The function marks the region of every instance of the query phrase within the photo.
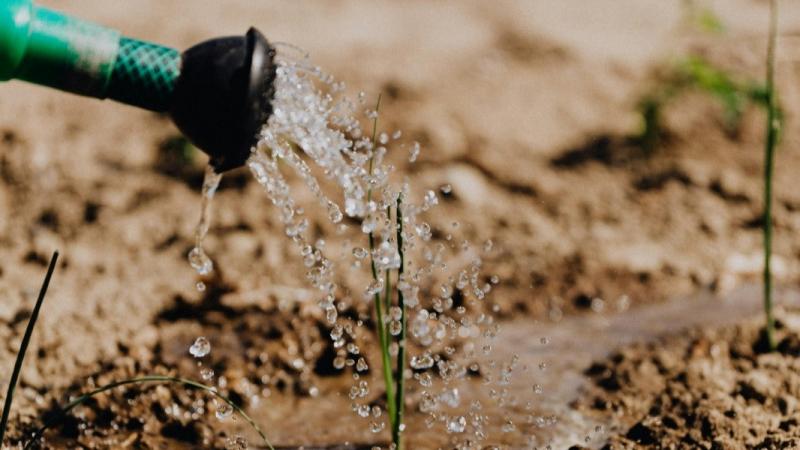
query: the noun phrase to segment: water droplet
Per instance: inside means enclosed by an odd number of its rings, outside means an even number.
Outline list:
[[[206,338],[201,336],[196,339],[189,349],[189,353],[196,358],[201,358],[209,354],[211,350],[211,344]]]
[[[214,375],[214,371],[210,368],[205,367],[201,369],[200,374],[202,379],[206,381],[208,381],[212,379]]]
[[[372,421],[370,424],[371,431],[374,433],[379,433],[383,430],[385,426],[385,422],[380,422]]]
[[[423,201],[422,209],[425,210],[429,209],[429,208],[438,204],[438,198],[433,190],[428,190],[425,195]]]
[[[330,220],[334,223],[339,223],[343,219],[343,215],[338,205],[332,202],[328,203],[328,212]]]
[[[221,420],[225,420],[231,416],[233,412],[233,408],[228,403],[222,402],[224,403],[220,403],[216,409],[215,416],[216,414],[217,419]]]
[[[467,422],[465,416],[453,416],[447,423],[447,431],[450,433],[463,433],[466,427]]]
[[[384,282],[382,278],[376,280],[372,280],[365,291],[365,296],[373,296],[381,292],[383,288]]]
[[[423,222],[415,227],[418,236],[424,241],[429,241],[432,236],[431,228],[429,224]]]
[[[394,245],[388,241],[383,241],[380,245],[373,253],[373,257],[376,267],[379,271],[399,269],[401,261],[399,253]]]
[[[336,308],[333,306],[329,306],[325,308],[326,316],[328,323],[333,324],[336,322],[338,315]]]
[[[389,311],[389,314],[391,319],[396,321],[400,321],[402,318],[403,312],[401,308],[397,306],[392,306]]]
[[[412,356],[410,364],[412,368],[423,370],[421,369],[426,369],[431,368],[434,364],[434,359],[430,354],[426,352],[421,355],[417,356]]]
[[[190,264],[196,271],[200,275],[206,275],[210,273],[213,269],[213,263],[203,250],[202,248],[198,247],[193,247],[188,256]]]
[[[418,142],[414,142],[414,143],[410,152],[409,158],[409,162],[413,163],[416,162],[421,150],[420,148],[420,144]]]
[[[248,444],[247,440],[243,437],[239,435],[228,438],[226,442],[226,450],[248,450]]]
[[[334,358],[333,365],[335,368],[340,370],[344,368],[345,366],[345,358],[342,356],[336,356],[338,357]]]
[[[417,374],[418,376],[418,380],[421,386],[425,387],[429,387],[432,386],[432,378],[430,374],[426,372],[421,374]]]
[[[460,396],[458,388],[453,388],[444,391],[440,394],[439,399],[444,403],[453,408],[459,407],[460,401]]]

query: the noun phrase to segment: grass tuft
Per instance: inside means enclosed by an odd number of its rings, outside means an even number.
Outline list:
[[[387,409],[392,425],[396,413],[396,409],[393,380],[389,347],[389,334],[384,319],[384,313],[388,313],[388,310],[384,312],[384,307],[388,308],[388,305],[384,305],[384,301],[388,302],[388,298],[382,300],[379,292],[375,292],[373,300],[375,305],[376,317],[376,331],[378,335],[381,352],[383,373],[386,393]],[[373,281],[378,282],[378,274],[374,258],[375,244],[374,234],[371,230],[368,236],[368,240],[370,252],[371,270]],[[377,132],[378,116],[381,100],[381,96],[379,93],[375,110],[376,114],[373,121],[372,138],[371,136],[373,153],[377,142]],[[373,173],[374,157],[374,152],[369,161],[369,171],[370,177]],[[372,196],[372,190],[368,188],[367,195],[367,202],[370,203]],[[387,270],[386,276],[387,292],[388,291],[389,274]]]
[[[376,331],[378,335],[382,362],[382,366],[386,395],[387,411],[390,421],[393,449],[402,450],[402,440],[405,386],[404,379],[406,363],[406,331],[407,325],[406,310],[403,293],[399,288],[404,269],[405,259],[402,234],[403,228],[403,216],[401,211],[402,197],[401,192],[394,207],[397,249],[400,259],[400,266],[397,272],[397,282],[394,286],[397,292],[398,306],[401,311],[400,323],[401,327],[400,332],[397,338],[398,350],[396,364],[393,371],[390,348],[393,339],[386,324],[385,317],[392,305],[392,278],[391,270],[384,270],[384,291],[382,299],[380,292],[375,292],[374,297],[376,320]],[[377,282],[380,275],[377,270],[374,258],[375,244],[374,235],[371,231],[368,236],[371,261],[371,270],[373,281]],[[375,110],[377,115],[373,121],[372,138],[373,152],[376,147],[377,141],[377,129],[378,119],[377,114],[380,106],[381,96],[379,94]],[[373,173],[374,153],[369,162],[369,174]],[[392,208],[390,205],[386,212],[388,217],[392,218]],[[367,193],[367,201],[371,202],[371,188]]]

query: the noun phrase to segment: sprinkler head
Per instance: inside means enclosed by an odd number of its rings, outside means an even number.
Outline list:
[[[274,92],[275,67],[274,62],[275,50],[257,29],[251,27],[244,36],[223,37],[205,41],[186,50],[182,55],[181,69],[172,99],[169,113],[177,126],[193,144],[209,155],[216,171],[221,172],[244,165],[253,146],[257,142],[259,131],[272,113],[272,100]]]

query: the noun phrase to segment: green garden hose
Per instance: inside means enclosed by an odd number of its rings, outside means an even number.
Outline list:
[[[29,0],[0,0],[0,81],[18,79],[86,96],[113,100],[153,111],[169,113],[178,126],[192,142],[211,156],[212,162],[219,171],[243,165],[258,131],[271,113],[272,86],[275,74],[273,63],[274,50],[254,27],[244,36],[218,38],[203,42],[182,53],[172,48],[123,36],[117,31],[38,6]]]

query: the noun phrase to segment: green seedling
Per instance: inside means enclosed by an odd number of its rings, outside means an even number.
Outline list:
[[[716,67],[700,56],[688,56],[675,63],[667,77],[640,100],[638,108],[641,117],[642,127],[635,139],[645,152],[652,152],[660,144],[663,134],[663,126],[661,122],[662,112],[667,105],[683,94],[690,91],[698,91],[708,94],[718,101],[723,108],[723,122],[727,131],[732,134],[738,130],[744,111],[751,105],[767,108],[766,86],[751,80],[742,81],[727,71]]]
[[[385,270],[383,275],[385,288],[382,299],[379,292],[375,293],[373,299],[375,305],[376,327],[380,346],[388,415],[389,415],[394,447],[399,450],[403,448],[402,439],[405,392],[404,374],[406,365],[406,340],[407,316],[402,290],[397,289],[398,306],[401,312],[400,323],[400,331],[397,335],[398,350],[395,370],[392,366],[390,347],[392,339],[392,334],[388,328],[385,318],[392,305],[392,275],[390,270]],[[402,234],[402,214],[401,210],[402,198],[401,193],[394,208],[394,214],[396,222],[396,241],[397,249],[400,259],[400,266],[397,271],[398,284],[403,273],[405,261]],[[369,232],[368,239],[371,258],[371,270],[373,281],[377,283],[381,274],[378,273],[374,259],[375,243],[374,232]],[[380,107],[381,96],[379,94],[376,106],[371,139],[374,149],[377,144],[377,128],[378,122],[377,113]],[[373,171],[374,155],[369,162],[369,171],[371,176]],[[368,190],[366,199],[371,200],[372,191]],[[387,210],[387,216],[392,218],[392,210]]]
[[[765,145],[764,184],[763,236],[764,258],[763,276],[764,294],[764,305],[766,321],[765,327],[767,342],[770,350],[774,350],[776,346],[774,334],[775,322],[773,311],[773,292],[771,268],[772,242],[773,225],[772,218],[774,159],[782,123],[780,112],[777,105],[777,96],[774,81],[775,53],[778,13],[778,8],[776,0],[771,0],[768,45],[766,61],[766,97],[767,115]]]

